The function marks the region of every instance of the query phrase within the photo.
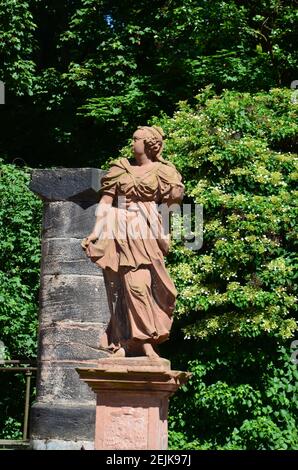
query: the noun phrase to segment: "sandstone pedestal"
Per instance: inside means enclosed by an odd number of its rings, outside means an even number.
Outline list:
[[[178,388],[186,382],[191,374],[184,372],[171,370],[169,361],[163,358],[151,360],[147,357],[125,358],[111,358],[97,360],[96,368],[77,368],[80,378],[90,386],[97,396],[95,435],[95,450],[162,450],[167,449],[167,421],[169,397],[175,393]]]

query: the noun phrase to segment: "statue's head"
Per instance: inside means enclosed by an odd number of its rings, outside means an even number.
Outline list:
[[[161,127],[155,126],[150,127],[148,126],[139,126],[133,135],[134,144],[134,148],[135,152],[140,152],[144,151],[148,157],[153,161],[159,160],[162,152],[163,146],[164,133]]]

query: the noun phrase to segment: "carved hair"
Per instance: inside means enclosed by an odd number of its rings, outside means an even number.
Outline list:
[[[162,128],[157,126],[138,126],[137,130],[138,129],[143,130],[147,132],[148,138],[147,135],[144,139],[145,146],[148,150],[151,157],[153,161],[159,161],[175,168],[173,164],[165,160],[161,155],[164,146],[163,142],[165,135]]]

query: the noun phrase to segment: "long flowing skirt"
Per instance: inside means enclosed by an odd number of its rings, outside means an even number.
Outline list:
[[[116,349],[125,344],[131,345],[139,341],[157,344],[168,339],[172,323],[177,293],[176,289],[165,267],[164,256],[167,252],[169,244],[169,238],[164,235],[161,217],[152,218],[152,211],[156,211],[153,204],[143,202],[138,204],[139,210],[131,211],[125,209],[111,208],[109,215],[109,221],[111,232],[106,236],[102,236],[94,243],[89,244],[86,253],[90,259],[103,269],[111,316],[110,322],[104,336],[101,339],[101,346],[105,348]],[[144,223],[144,213],[147,217],[146,222],[149,229],[144,235],[139,226]],[[155,222],[155,233],[152,229],[153,224],[148,224],[148,220]],[[123,218],[118,217],[120,209]]]

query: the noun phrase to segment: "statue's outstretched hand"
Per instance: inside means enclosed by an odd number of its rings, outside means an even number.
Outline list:
[[[98,235],[96,233],[92,232],[92,233],[82,240],[81,245],[83,249],[87,249],[87,248],[91,242],[96,241],[98,239]]]

